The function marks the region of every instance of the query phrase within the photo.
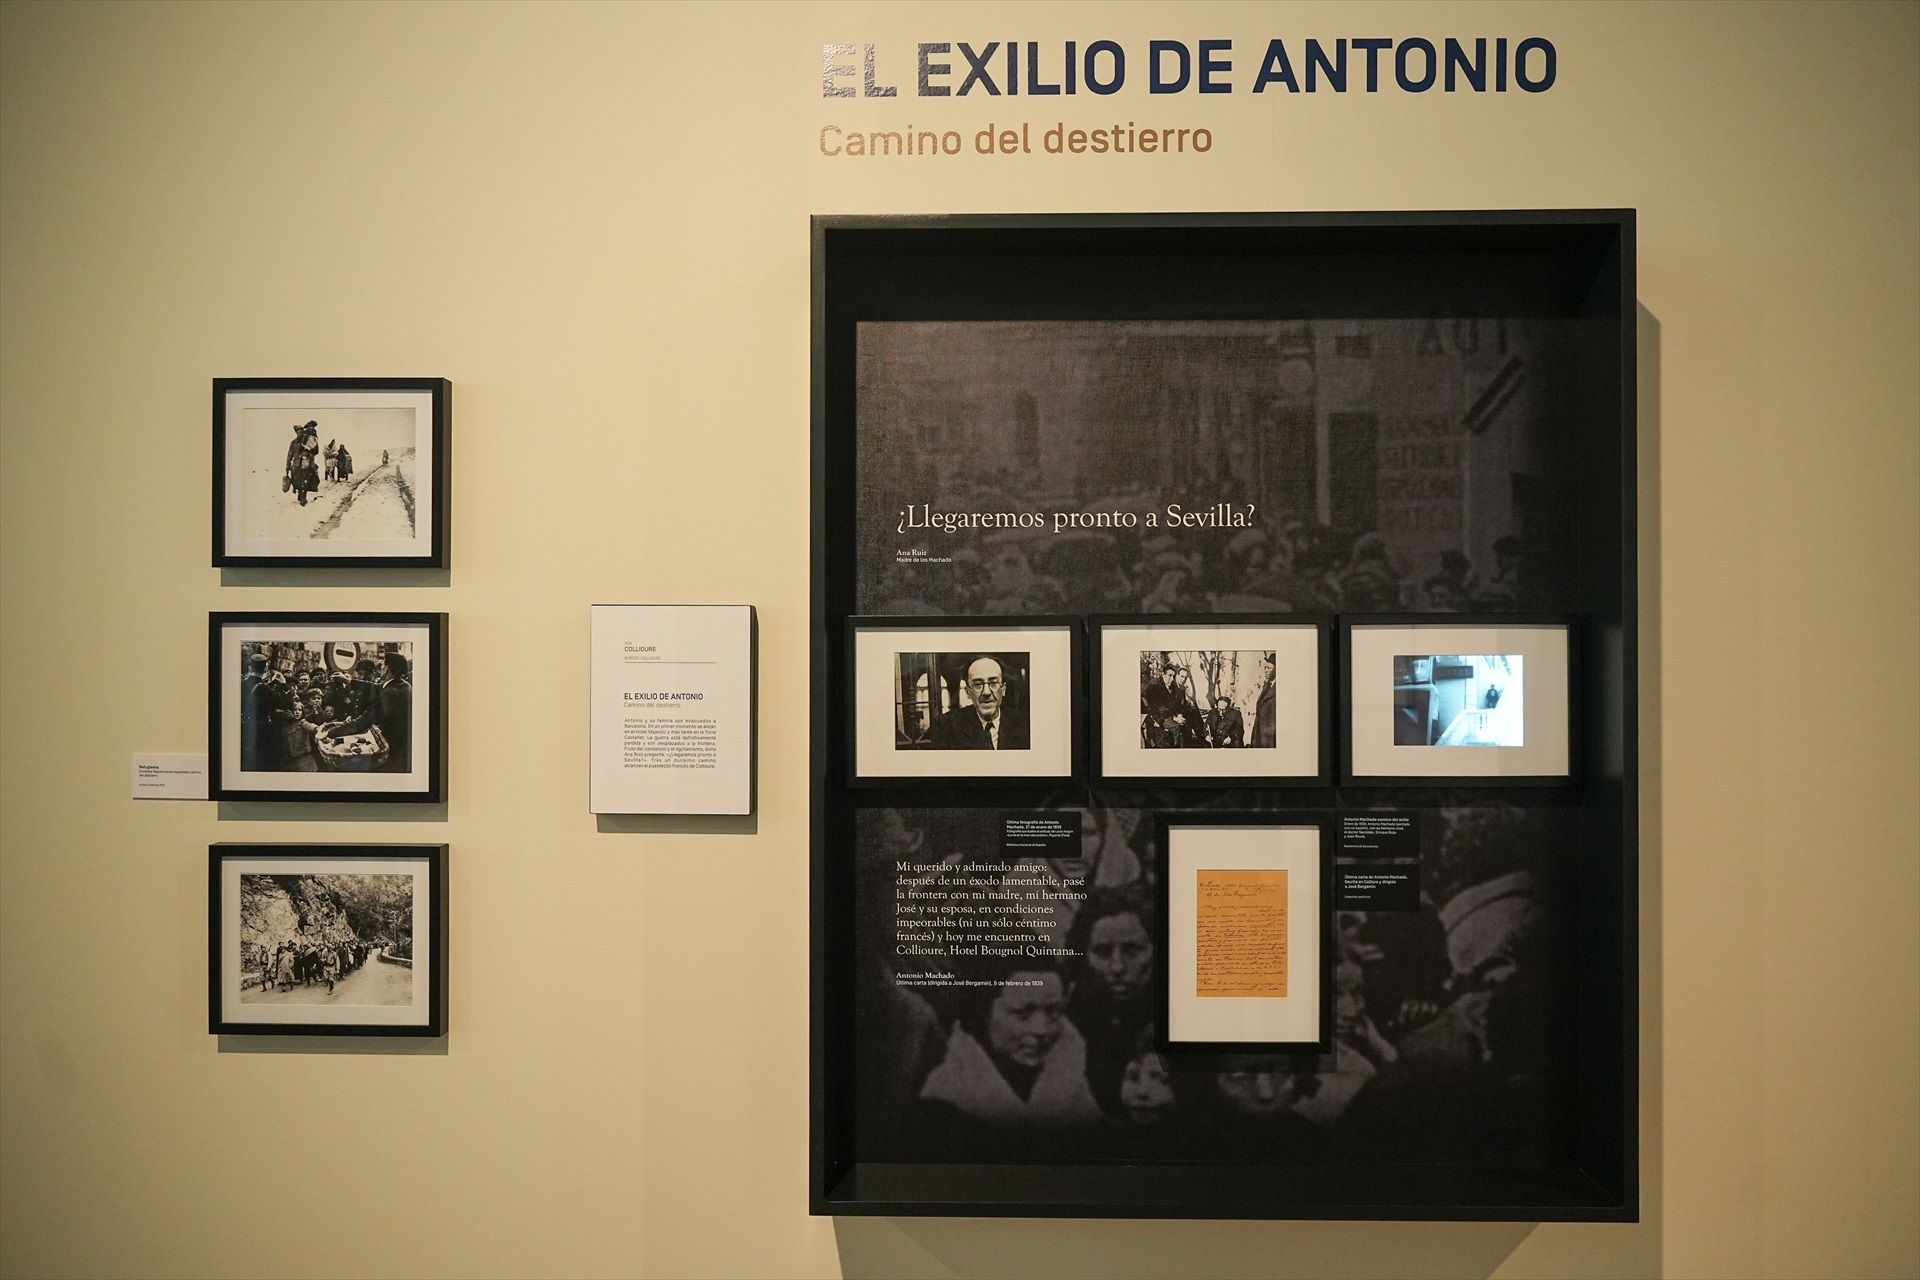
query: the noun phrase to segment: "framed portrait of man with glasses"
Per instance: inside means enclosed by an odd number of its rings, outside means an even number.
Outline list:
[[[1059,618],[980,619],[866,618],[850,620],[847,682],[853,727],[849,780],[871,783],[916,779],[1054,782],[1078,774],[1081,750],[1075,707],[1082,646],[1078,620]]]

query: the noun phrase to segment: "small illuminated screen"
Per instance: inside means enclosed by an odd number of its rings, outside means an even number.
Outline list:
[[[1514,747],[1523,745],[1524,693],[1521,654],[1471,654],[1467,655],[1396,655],[1393,660],[1394,745],[1399,746],[1440,747]]]

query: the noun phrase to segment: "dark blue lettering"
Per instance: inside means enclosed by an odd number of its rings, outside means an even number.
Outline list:
[[[1352,42],[1354,48],[1362,50],[1366,53],[1366,79],[1365,88],[1367,92],[1376,92],[1378,88],[1378,56],[1380,51],[1390,48],[1393,42],[1388,38],[1359,38]]]
[[[1215,79],[1216,75],[1231,73],[1231,62],[1223,57],[1215,57],[1214,55],[1231,49],[1231,40],[1219,39],[1199,41],[1199,74],[1198,91],[1203,94],[1231,93],[1231,83]]]
[[[1436,51],[1431,42],[1421,38],[1412,38],[1401,43],[1396,50],[1395,69],[1396,80],[1403,91],[1417,93],[1427,91],[1435,81],[1438,69]],[[1408,70],[1409,55],[1417,50],[1423,52],[1425,57],[1425,74],[1419,78],[1410,77]]]
[[[1121,88],[1125,80],[1125,53],[1123,48],[1111,40],[1100,40],[1088,46],[1085,57],[1084,79],[1089,89],[1099,95],[1111,95]],[[1110,79],[1102,80],[1097,72],[1096,59],[1102,54],[1110,55],[1112,65]]]
[[[976,81],[983,84],[988,96],[1000,96],[1000,91],[989,70],[987,64],[999,47],[999,41],[989,43],[977,56],[972,48],[965,42],[959,42],[958,50],[969,66],[969,72],[959,85],[956,96],[965,96]]]
[[[1347,87],[1347,44],[1344,38],[1335,41],[1336,60],[1330,62],[1318,40],[1309,38],[1307,42],[1307,92],[1316,91],[1320,77],[1323,73],[1331,90],[1335,92],[1344,93]]]
[[[1555,48],[1551,42],[1539,37],[1529,37],[1516,47],[1514,57],[1514,78],[1523,90],[1532,93],[1543,93],[1553,85],[1557,74],[1557,56]],[[1530,78],[1527,69],[1527,56],[1530,51],[1538,51],[1544,54],[1544,72],[1537,78]]]
[[[1486,41],[1483,37],[1475,40],[1472,61],[1468,60],[1465,51],[1458,40],[1448,37],[1444,43],[1446,61],[1445,88],[1449,93],[1456,89],[1456,74],[1465,79],[1476,92],[1484,92],[1486,85],[1485,65]]]
[[[923,97],[950,96],[951,90],[949,85],[932,83],[933,76],[947,76],[951,70],[949,62],[932,62],[929,55],[949,53],[952,46],[946,42],[922,43],[918,45],[918,77],[919,95]]]
[[[1298,92],[1299,88],[1285,48],[1284,39],[1270,39],[1261,67],[1256,76],[1252,91],[1257,94],[1263,92],[1269,83],[1280,83],[1290,92]]]
[[[1191,77],[1191,56],[1185,45],[1180,41],[1154,40],[1149,44],[1150,66],[1150,93],[1157,94],[1182,92],[1187,86]],[[1162,74],[1163,55],[1169,53],[1177,54],[1178,81],[1167,81]]]

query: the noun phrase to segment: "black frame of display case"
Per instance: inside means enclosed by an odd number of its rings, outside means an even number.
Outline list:
[[[445,612],[253,611],[215,611],[209,614],[208,649],[208,798],[216,801],[259,803],[392,803],[441,804],[446,797],[448,616]],[[222,694],[222,629],[232,625],[308,625],[424,627],[428,632],[429,680],[425,695],[430,699],[427,788],[420,791],[348,790],[322,791],[228,788],[222,783],[222,723],[227,711]],[[417,684],[413,696],[422,696]]]
[[[1283,613],[1157,614],[1098,614],[1087,618],[1088,767],[1094,785],[1119,789],[1213,788],[1228,787],[1329,787],[1334,781],[1334,730],[1333,615],[1309,613]],[[1233,626],[1316,627],[1318,711],[1315,775],[1225,775],[1198,777],[1174,775],[1108,775],[1104,772],[1103,631],[1109,627],[1148,627],[1153,626],[1182,627]]]
[[[1557,1221],[1637,1221],[1639,1212],[1638,779],[1635,217],[1631,209],[1211,214],[836,216],[812,219],[811,1114],[809,1201],[814,1214]],[[937,787],[866,793],[846,785],[844,733],[845,620],[854,610],[855,368],[857,323],[888,320],[1293,319],[1535,314],[1572,320],[1571,372],[1579,392],[1565,438],[1577,543],[1572,583],[1589,646],[1577,696],[1587,741],[1568,789],[1448,791],[1449,797],[1527,796],[1580,807],[1579,840],[1569,859],[1559,1035],[1572,1067],[1556,1109],[1552,1151],[1543,1167],[1509,1168],[1476,1163],[1283,1165],[1221,1151],[1216,1158],[977,1163],[861,1159],[856,1147],[854,818],[862,805],[966,803]],[[1355,783],[1332,788],[1332,808],[1417,805],[1436,793]],[[1297,791],[1301,807],[1328,808],[1327,791]]]
[[[442,377],[298,378],[214,378],[212,394],[212,566],[222,568],[448,568],[450,552],[451,464],[451,380]],[[230,554],[226,548],[226,500],[227,476],[226,403],[229,393],[251,391],[290,392],[424,392],[430,394],[433,453],[433,496],[428,554],[416,556],[282,555],[255,556]]]
[[[1172,811],[1155,814],[1155,833],[1160,872],[1156,886],[1157,919],[1153,935],[1161,956],[1170,954],[1171,832],[1175,827],[1232,826],[1281,829],[1311,827],[1318,831],[1318,953],[1313,967],[1316,974],[1319,1036],[1314,1041],[1205,1041],[1172,1039],[1169,1032],[1171,998],[1169,966],[1157,963],[1154,975],[1155,1008],[1161,1015],[1156,1025],[1156,1047],[1172,1062],[1184,1068],[1225,1055],[1250,1054],[1304,1055],[1314,1057],[1333,1052],[1334,1012],[1334,960],[1337,936],[1335,901],[1335,816],[1324,811],[1270,812]],[[1289,954],[1288,972],[1297,968]]]
[[[1580,686],[1581,642],[1577,615],[1565,614],[1515,613],[1510,614],[1406,612],[1343,615],[1338,618],[1338,643],[1341,678],[1337,693],[1340,740],[1340,778],[1342,783],[1371,787],[1563,787],[1573,785],[1580,776],[1581,742],[1581,711]],[[1486,776],[1468,775],[1356,775],[1353,771],[1352,632],[1355,627],[1558,627],[1567,633],[1568,733],[1568,768],[1566,774]]]
[[[221,1036],[288,1036],[441,1038],[447,1034],[448,930],[448,844],[243,843],[210,844],[208,870],[208,1033]],[[363,860],[419,859],[427,870],[432,936],[426,969],[429,986],[428,1022],[416,1025],[228,1022],[222,1019],[221,963],[222,933],[222,866],[234,858],[285,858],[291,863],[316,859]]]
[[[1071,615],[1037,615],[923,616],[855,615],[847,618],[845,630],[846,675],[842,714],[848,727],[845,746],[845,785],[858,788],[937,788],[971,790],[1023,790],[1072,787],[1084,777],[1086,755],[1084,704],[1086,696],[1085,667],[1086,630],[1080,617]],[[866,776],[858,774],[856,701],[857,687],[855,633],[867,630],[1001,630],[1023,628],[1065,630],[1070,634],[1070,761],[1068,773],[1043,775],[910,777],[882,775]],[[1029,735],[1033,726],[1029,707]]]

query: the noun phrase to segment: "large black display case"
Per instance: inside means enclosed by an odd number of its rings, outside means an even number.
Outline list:
[[[822,217],[813,224],[811,1131],[810,1201],[814,1213],[1634,1221],[1638,1217],[1634,218],[1631,210],[1181,215]],[[855,790],[847,777],[847,619],[863,612],[861,520],[892,515],[861,511],[860,325],[918,322],[1280,322],[1299,327],[1327,350],[1362,357],[1379,326],[1412,321],[1409,361],[1427,356],[1419,344],[1509,327],[1550,335],[1529,357],[1510,359],[1437,428],[1471,455],[1490,418],[1528,377],[1553,388],[1530,407],[1529,460],[1512,464],[1507,504],[1536,527],[1534,581],[1513,611],[1548,609],[1574,618],[1584,652],[1576,674],[1577,773],[1568,787],[1529,791],[1335,785],[1253,795],[1262,810],[1415,811],[1436,832],[1474,825],[1523,834],[1535,893],[1529,943],[1541,956],[1524,1006],[1541,1087],[1522,1158],[1454,1131],[1432,1146],[1399,1143],[1377,1123],[1362,1142],[1336,1124],[1305,1146],[1254,1147],[1203,1127],[1178,1144],[1013,1141],[973,1134],[964,1142],[902,1141],[871,1117],[861,1066],[877,1025],[865,1012],[859,860],[866,813],[1037,807],[1031,793],[957,795],[926,786]],[[1165,811],[1188,807],[1247,808],[1248,788],[1209,798],[1112,792],[1082,783],[1044,798],[1043,806]],[[1297,488],[1295,521],[1351,540],[1354,522],[1340,511],[1353,451],[1320,464],[1319,492]],[[1380,439],[1360,450],[1368,515],[1385,522],[1387,488],[1372,467],[1394,446]],[[1421,1129],[1419,1088],[1378,1113]],[[1338,451],[1322,414],[1319,448]],[[1285,486],[1284,461],[1260,463]]]

